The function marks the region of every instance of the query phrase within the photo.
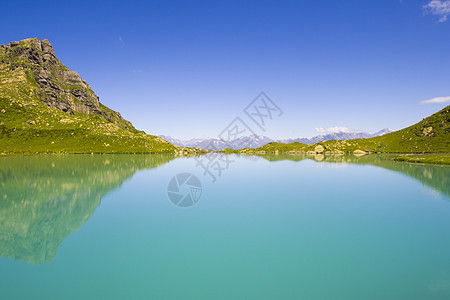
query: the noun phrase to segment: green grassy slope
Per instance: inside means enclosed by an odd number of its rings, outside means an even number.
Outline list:
[[[450,154],[427,154],[423,155],[409,154],[402,154],[393,158],[393,160],[397,161],[413,163],[427,164],[431,164],[450,165]]]
[[[250,153],[308,153],[312,154],[319,153],[329,154],[352,153],[355,151],[362,153],[372,152],[383,153],[450,153],[450,106],[447,107],[438,112],[407,128],[381,136],[367,139],[326,141],[310,145],[306,145],[299,143],[284,144],[278,143],[271,143],[262,147],[254,149],[245,149],[234,151],[228,149],[224,152]]]
[[[360,150],[372,152],[395,153],[450,153],[450,106],[447,107],[415,124],[411,126],[401,130],[381,136],[368,139],[363,139],[348,141],[345,144],[341,143],[338,147],[339,141],[331,141],[323,143],[324,147],[329,148],[335,147],[342,151],[349,152],[356,150]]]
[[[0,154],[76,153],[151,153],[180,151],[179,148],[158,137],[146,134],[135,129],[130,122],[123,119],[119,114],[100,103],[88,84],[75,73],[71,71],[58,61],[49,43],[34,38],[7,45],[0,45]]]

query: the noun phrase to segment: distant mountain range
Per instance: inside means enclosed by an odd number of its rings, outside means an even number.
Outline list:
[[[304,144],[312,144],[324,141],[335,140],[348,140],[364,138],[370,138],[380,136],[394,131],[390,130],[392,129],[386,128],[372,134],[363,131],[353,132],[344,132],[332,133],[324,135],[320,135],[310,138],[301,138],[281,140],[274,140],[266,136],[251,135],[228,141],[215,138],[200,138],[185,140],[176,139],[169,136],[160,135],[160,137],[177,146],[184,147],[197,147],[210,150],[222,150],[226,148],[230,148],[235,150],[245,148],[258,148],[273,142],[283,143],[287,144],[297,142]]]
[[[186,140],[175,139],[169,136],[160,135],[160,137],[175,145],[182,147],[198,147],[203,149],[214,150],[222,150],[226,148],[236,149],[247,148],[257,148],[267,144],[273,142],[273,140],[267,137],[263,136],[252,135],[240,138],[227,142],[220,139],[210,138],[198,138],[194,139]]]
[[[370,138],[383,135],[389,133],[393,132],[390,128],[385,128],[373,134],[361,131],[353,132],[343,132],[331,133],[324,135],[320,135],[310,138],[311,139],[305,138],[290,139],[284,140],[279,140],[275,142],[288,143],[299,142],[305,144],[312,144],[324,141],[335,140],[348,140],[364,138]]]

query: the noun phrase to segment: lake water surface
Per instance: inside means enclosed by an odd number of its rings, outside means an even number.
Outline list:
[[[399,163],[377,156],[353,156],[311,157],[282,155],[254,156],[227,156],[228,164],[220,175],[216,169],[205,175],[198,158],[178,158],[166,155],[68,155],[54,156],[0,157],[0,299],[346,299],[450,299],[450,167]],[[199,201],[188,207],[179,207],[169,199],[168,186],[172,178],[179,173],[191,173],[199,179],[201,190],[181,187],[179,194],[194,192]]]

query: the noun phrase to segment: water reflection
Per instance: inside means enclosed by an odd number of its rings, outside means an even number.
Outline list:
[[[50,156],[4,157],[0,158],[0,257],[10,257],[16,260],[39,264],[45,261],[49,262],[53,260],[62,241],[73,232],[80,229],[83,224],[89,219],[105,195],[112,190],[118,187],[138,170],[153,168],[163,165],[175,157],[166,155],[73,155],[69,156]]]
[[[91,216],[107,193],[118,187],[138,170],[155,168],[172,160],[175,156],[165,155],[72,155],[62,156],[0,157],[0,257],[9,257],[15,260],[38,264],[52,261],[55,257],[62,241],[73,232],[78,230]],[[450,167],[412,164],[391,161],[388,156],[371,155],[367,156],[339,155],[327,155],[313,156],[280,154],[276,155],[267,154],[258,156],[245,156],[241,158],[253,161],[263,159],[274,161],[286,160],[297,161],[312,159],[322,164],[333,164],[338,167],[350,164],[372,165],[395,171],[416,179],[450,198]]]
[[[443,194],[448,197],[450,197],[450,167],[437,165],[408,163],[393,161],[390,159],[393,155],[323,155],[317,155],[275,154],[267,154],[259,156],[270,161],[280,161],[285,160],[296,161],[300,161],[308,159],[319,162],[339,165],[348,164],[373,165],[401,173],[420,181],[425,185]]]

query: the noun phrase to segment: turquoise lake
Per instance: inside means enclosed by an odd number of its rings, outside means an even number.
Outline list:
[[[450,167],[401,163],[381,156],[298,156],[290,155],[244,156],[227,156],[228,164],[215,181],[198,166],[199,158],[177,158],[167,155],[51,155],[47,156],[0,157],[0,299],[409,299],[450,299]],[[197,199],[189,207],[179,207],[169,198],[168,187],[173,177],[182,173],[194,174],[201,184],[201,190],[195,190]],[[180,195],[193,190],[184,186],[179,189]]]

